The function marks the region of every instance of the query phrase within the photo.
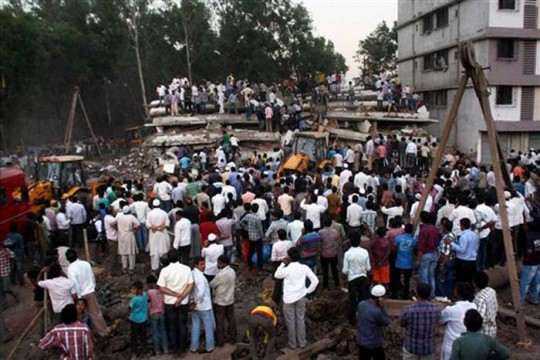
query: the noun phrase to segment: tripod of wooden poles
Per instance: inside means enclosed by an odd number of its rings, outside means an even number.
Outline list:
[[[460,105],[469,79],[471,80],[475,93],[479,101],[483,116],[485,120],[496,183],[496,190],[499,207],[499,213],[501,220],[504,244],[512,296],[513,307],[515,311],[518,334],[520,344],[528,344],[526,324],[519,293],[519,282],[517,274],[512,238],[510,231],[506,202],[504,194],[505,186],[509,186],[509,180],[501,150],[498,145],[497,134],[488,98],[490,94],[488,90],[488,83],[482,67],[477,63],[473,46],[471,42],[461,43],[459,48],[461,64],[465,70],[461,77],[453,103],[447,117],[438,148],[435,155],[434,162],[430,170],[413,222],[415,225],[418,221],[419,215],[425,205],[427,198],[432,187],[452,128],[455,122]]]
[[[64,140],[64,149],[66,154],[70,153],[72,149],[72,139],[76,108],[77,108],[77,103],[79,103],[86,123],[92,138],[96,146],[98,154],[101,155],[101,151],[98,139],[93,130],[93,128],[86,111],[82,98],[80,94],[80,90],[78,86],[76,86],[73,93],[72,97],[71,106],[68,118]]]

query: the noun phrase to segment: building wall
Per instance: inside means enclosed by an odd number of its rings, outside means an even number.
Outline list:
[[[540,87],[536,87],[535,90],[534,104],[537,105],[534,107],[533,114],[533,120],[536,121],[540,122]]]
[[[535,73],[536,75],[540,75],[540,40],[538,40],[536,44],[536,66]]]
[[[489,91],[491,95],[489,97],[489,101],[491,108],[492,114],[495,121],[514,121],[519,122],[521,115],[521,87],[513,87],[513,105],[496,105],[496,87],[489,87]]]
[[[498,1],[488,1],[489,4],[489,27],[523,28],[524,24],[524,20],[523,15],[525,0],[517,0],[517,10],[499,10],[498,5]],[[483,0],[475,0],[475,2],[488,2]]]

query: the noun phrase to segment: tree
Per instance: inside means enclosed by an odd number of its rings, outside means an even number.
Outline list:
[[[364,40],[359,40],[359,48],[356,53],[355,58],[356,62],[360,64],[360,69],[366,71],[371,75],[380,73],[381,71],[386,70],[392,71],[396,69],[397,34],[395,21],[392,30],[388,27],[385,21],[383,21],[377,26],[375,30],[368,35]]]

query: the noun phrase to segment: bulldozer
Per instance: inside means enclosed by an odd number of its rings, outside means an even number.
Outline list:
[[[304,172],[311,167],[315,167],[322,170],[326,165],[331,163],[328,159],[328,133],[317,132],[313,131],[296,132],[291,140],[292,148],[292,153],[286,157],[279,167],[277,172],[278,176],[282,176],[289,172]]]

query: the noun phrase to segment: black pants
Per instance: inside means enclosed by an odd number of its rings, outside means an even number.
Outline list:
[[[272,299],[277,305],[281,305],[282,301],[283,291],[283,279],[278,279],[274,278],[274,287],[272,297]],[[277,261],[272,263],[273,267],[273,273],[276,273],[275,272],[281,263],[281,261]]]
[[[397,276],[397,280],[399,284],[401,276],[403,276],[403,286],[402,299],[409,299],[410,297],[410,281],[412,273],[412,269],[402,269],[396,268]]]
[[[337,265],[338,260],[336,255],[336,257],[327,258],[325,257],[321,257],[321,264],[323,275],[323,288],[327,289],[329,285],[329,274],[328,267],[330,266],[335,287],[339,287],[339,278],[338,274]]]
[[[223,346],[226,342],[232,344],[236,344],[237,332],[236,319],[234,315],[234,304],[226,306],[221,306],[214,303],[214,311],[216,323],[216,346]]]
[[[167,329],[170,341],[171,342],[169,347],[172,352],[185,352],[188,347],[188,339],[187,322],[189,305],[187,304],[176,307],[172,305],[165,304],[165,313]]]
[[[349,306],[349,321],[352,326],[356,326],[356,313],[359,302],[368,299],[369,295],[369,281],[366,276],[362,276],[348,282]]]
[[[188,246],[180,246],[178,249],[180,262],[185,265],[188,265],[189,261],[190,252],[191,248],[191,245],[186,245]]]
[[[488,242],[488,267],[493,267],[497,265],[505,266],[506,261],[506,255],[504,245],[503,233],[502,230],[494,229],[493,233]]]
[[[399,298],[398,297],[398,291],[400,288],[400,278],[397,270],[395,266],[396,254],[392,252],[389,256],[390,272],[390,298],[395,299]]]
[[[359,345],[359,355],[358,359],[361,360],[385,360],[385,355],[383,347],[374,348],[370,348],[364,347]]]
[[[248,257],[248,262],[249,268],[253,268],[254,264],[252,262],[252,257],[255,252],[257,253],[257,267],[262,270],[263,264],[263,257],[262,240],[259,240],[255,241],[249,240]]]
[[[131,328],[131,344],[132,352],[137,355],[143,355],[146,351],[147,336],[146,335],[147,321],[141,323],[137,323],[130,320]]]
[[[455,261],[455,282],[464,282],[471,283],[476,271],[476,260],[470,261],[463,260],[456,258]]]
[[[81,248],[84,246],[83,241],[84,243],[83,236],[83,232],[84,224],[72,224],[71,227],[71,239],[70,246],[73,247]]]

